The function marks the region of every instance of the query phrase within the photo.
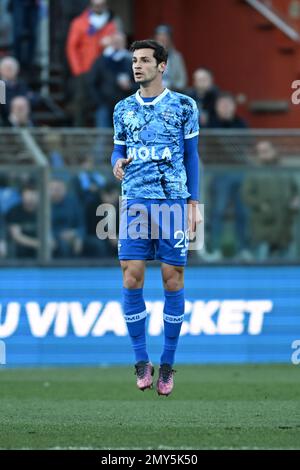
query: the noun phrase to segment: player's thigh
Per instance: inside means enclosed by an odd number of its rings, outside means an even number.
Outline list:
[[[162,279],[163,281],[164,289],[170,291],[177,291],[183,288],[184,284],[184,266],[178,266],[170,265],[162,262],[161,267]]]
[[[187,262],[187,258],[189,243],[187,225],[187,210],[185,200],[173,200],[175,201],[168,200],[166,204],[169,206],[169,212],[168,216],[164,215],[159,221],[159,227],[160,231],[158,240],[156,240],[156,259],[171,266],[185,266]]]
[[[142,288],[144,284],[145,266],[145,260],[124,260],[120,262],[121,266],[123,275],[123,284],[125,288],[131,289],[135,289]]]
[[[122,204],[118,248],[119,261],[136,260],[153,260],[155,256],[155,244],[151,238],[151,236],[148,209],[148,202],[143,203],[139,200],[123,200]]]

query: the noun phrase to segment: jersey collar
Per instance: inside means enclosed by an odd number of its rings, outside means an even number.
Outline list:
[[[145,106],[154,105],[158,103],[160,101],[169,93],[169,89],[167,88],[165,88],[165,90],[151,102],[144,102],[140,95],[140,90],[137,91],[135,96],[140,105]]]

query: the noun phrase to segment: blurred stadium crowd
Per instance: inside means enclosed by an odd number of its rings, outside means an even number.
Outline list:
[[[108,1],[100,0],[65,2],[62,37],[65,60],[59,72],[65,83],[63,90],[49,90],[45,76],[41,49],[43,25],[50,18],[43,1],[33,0],[0,0],[0,78],[6,84],[6,104],[0,105],[0,259],[36,259],[39,247],[39,227],[38,212],[40,193],[37,178],[30,170],[19,170],[12,165],[27,163],[24,156],[1,167],[9,142],[16,140],[19,131],[26,129],[45,153],[51,172],[49,186],[43,189],[49,193],[51,209],[51,230],[49,241],[52,258],[68,259],[73,258],[101,259],[117,256],[116,240],[99,241],[96,236],[97,208],[101,203],[118,204],[119,186],[112,178],[109,162],[112,145],[112,114],[116,103],[137,90],[131,71],[131,55],[127,47],[131,39],[124,32],[121,18],[112,11]],[[153,32],[153,38],[162,43],[169,51],[169,60],[164,79],[167,88],[190,95],[197,102],[203,136],[200,152],[205,164],[201,200],[205,203],[206,249],[192,255],[197,261],[218,262],[223,260],[252,261],[292,261],[300,259],[300,249],[298,245],[300,197],[300,175],[285,167],[282,149],[277,140],[264,136],[248,136],[248,124],[237,114],[238,100],[230,91],[220,89],[217,76],[200,63],[189,82],[185,59],[174,43],[172,26],[160,23]],[[64,129],[84,128],[85,145],[75,147],[76,135]],[[82,129],[77,136],[83,138]],[[43,128],[42,137],[37,131]]]

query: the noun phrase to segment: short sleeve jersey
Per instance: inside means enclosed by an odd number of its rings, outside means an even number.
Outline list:
[[[186,183],[187,179],[184,161],[184,140],[193,138],[199,134],[199,122],[196,102],[190,97],[165,89],[163,93],[150,102],[144,102],[139,92],[121,101],[116,105],[114,113],[114,143],[126,146],[127,158],[132,157],[133,161],[126,167],[125,176],[122,183],[122,195],[130,199],[140,198],[151,199],[184,199],[190,196]]]

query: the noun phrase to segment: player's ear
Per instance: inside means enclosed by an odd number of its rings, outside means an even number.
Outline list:
[[[160,63],[158,67],[158,68],[160,72],[164,72],[166,67],[166,65],[163,61],[163,63]]]

